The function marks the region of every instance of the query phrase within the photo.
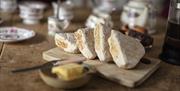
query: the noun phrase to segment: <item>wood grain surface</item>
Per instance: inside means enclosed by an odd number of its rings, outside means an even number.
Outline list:
[[[52,10],[47,10],[43,21],[41,24],[33,25],[26,25],[22,24],[21,20],[18,15],[18,13],[12,14],[7,14],[9,15],[2,17],[7,19],[5,25],[16,26],[29,29],[34,29],[37,34],[35,37],[29,40],[23,41],[18,43],[8,44],[2,44],[0,45],[4,45],[3,50],[3,52],[1,52],[0,65],[0,91],[65,91],[61,89],[56,89],[48,86],[41,80],[37,71],[32,72],[28,72],[16,74],[12,74],[10,71],[14,69],[41,64],[45,62],[42,58],[42,52],[50,49],[54,47],[55,47],[53,38],[47,35],[47,22],[46,24],[47,18],[45,17],[52,15]],[[159,70],[155,72],[155,74],[150,77],[144,84],[133,89],[122,86],[113,82],[108,81],[95,76],[93,78],[87,85],[82,88],[71,90],[74,91],[180,91],[180,67],[178,66],[172,65],[162,62]],[[153,36],[155,40],[153,49],[147,53],[147,56],[151,56],[157,58],[160,52],[164,37],[166,20],[162,19],[159,19],[158,22],[157,28],[159,32]],[[71,25],[75,27],[71,29],[75,29],[79,27],[82,27],[89,12],[90,11],[86,10],[76,9],[75,14],[76,14],[72,24]],[[118,29],[120,24],[119,21],[119,13],[114,13],[113,15],[113,19],[115,22],[115,29]],[[0,46],[1,50],[3,46]],[[8,16],[12,16],[11,18]]]
[[[135,87],[141,85],[149,76],[153,75],[154,72],[158,69],[160,64],[160,60],[159,59],[155,59],[151,57],[147,58],[143,58],[135,68],[130,70],[127,70],[119,68],[116,64],[112,63],[105,63],[101,62],[97,59],[92,60],[88,60],[84,61],[84,63],[91,66],[96,69],[97,73],[102,77],[112,81],[128,87]],[[76,60],[76,58],[81,58],[84,56],[81,54],[73,54],[65,52],[60,48],[56,47],[57,48],[53,48],[44,52],[43,53],[43,59],[47,61],[60,60],[67,59]],[[143,63],[143,61],[146,61],[146,63]],[[148,60],[148,64],[147,62]]]

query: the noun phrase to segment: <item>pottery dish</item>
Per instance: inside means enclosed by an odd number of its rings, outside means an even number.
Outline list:
[[[28,39],[29,39],[35,36],[35,32],[33,30],[29,30],[21,28],[13,27],[1,27],[0,30],[0,42],[4,42],[8,43],[22,41]]]
[[[91,77],[91,74],[89,74],[90,70],[87,69],[82,76],[76,79],[68,81],[63,80],[57,77],[57,75],[51,73],[51,67],[46,67],[48,68],[44,68],[39,71],[40,76],[42,79],[46,84],[55,88],[69,89],[78,88],[83,86],[88,83]]]

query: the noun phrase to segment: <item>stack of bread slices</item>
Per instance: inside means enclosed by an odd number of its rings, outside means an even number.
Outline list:
[[[118,31],[114,30],[111,29],[107,24],[99,23],[98,23],[94,29],[86,28],[82,28],[73,33],[60,33],[55,35],[55,42],[58,47],[62,48],[65,52],[74,53],[81,53],[88,59],[94,59],[98,57],[100,61],[106,62],[113,61],[114,61],[117,66],[124,69],[131,69],[135,67],[143,56],[144,56],[145,52],[145,50],[141,43],[137,40],[131,37],[125,35]]]

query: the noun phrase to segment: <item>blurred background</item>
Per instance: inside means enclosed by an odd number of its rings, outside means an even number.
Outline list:
[[[147,1],[151,1],[156,8],[158,12],[158,14],[162,16],[167,17],[169,4],[170,0],[145,0]],[[76,8],[77,7],[83,7],[83,8],[87,7],[87,8],[91,6],[91,0],[72,0],[72,1]],[[123,5],[124,5],[129,1],[131,0],[114,0],[114,4],[117,10],[122,10]],[[51,2],[56,1],[58,0],[18,0],[18,2],[25,1],[40,1],[48,3],[50,6],[51,4]],[[97,1],[99,0],[95,0]]]

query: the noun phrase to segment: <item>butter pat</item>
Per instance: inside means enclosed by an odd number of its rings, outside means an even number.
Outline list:
[[[69,63],[71,64],[60,65],[62,66],[54,67],[52,69],[52,73],[57,74],[57,75],[60,79],[68,81],[76,79],[82,76],[83,74],[83,66],[75,63]]]

